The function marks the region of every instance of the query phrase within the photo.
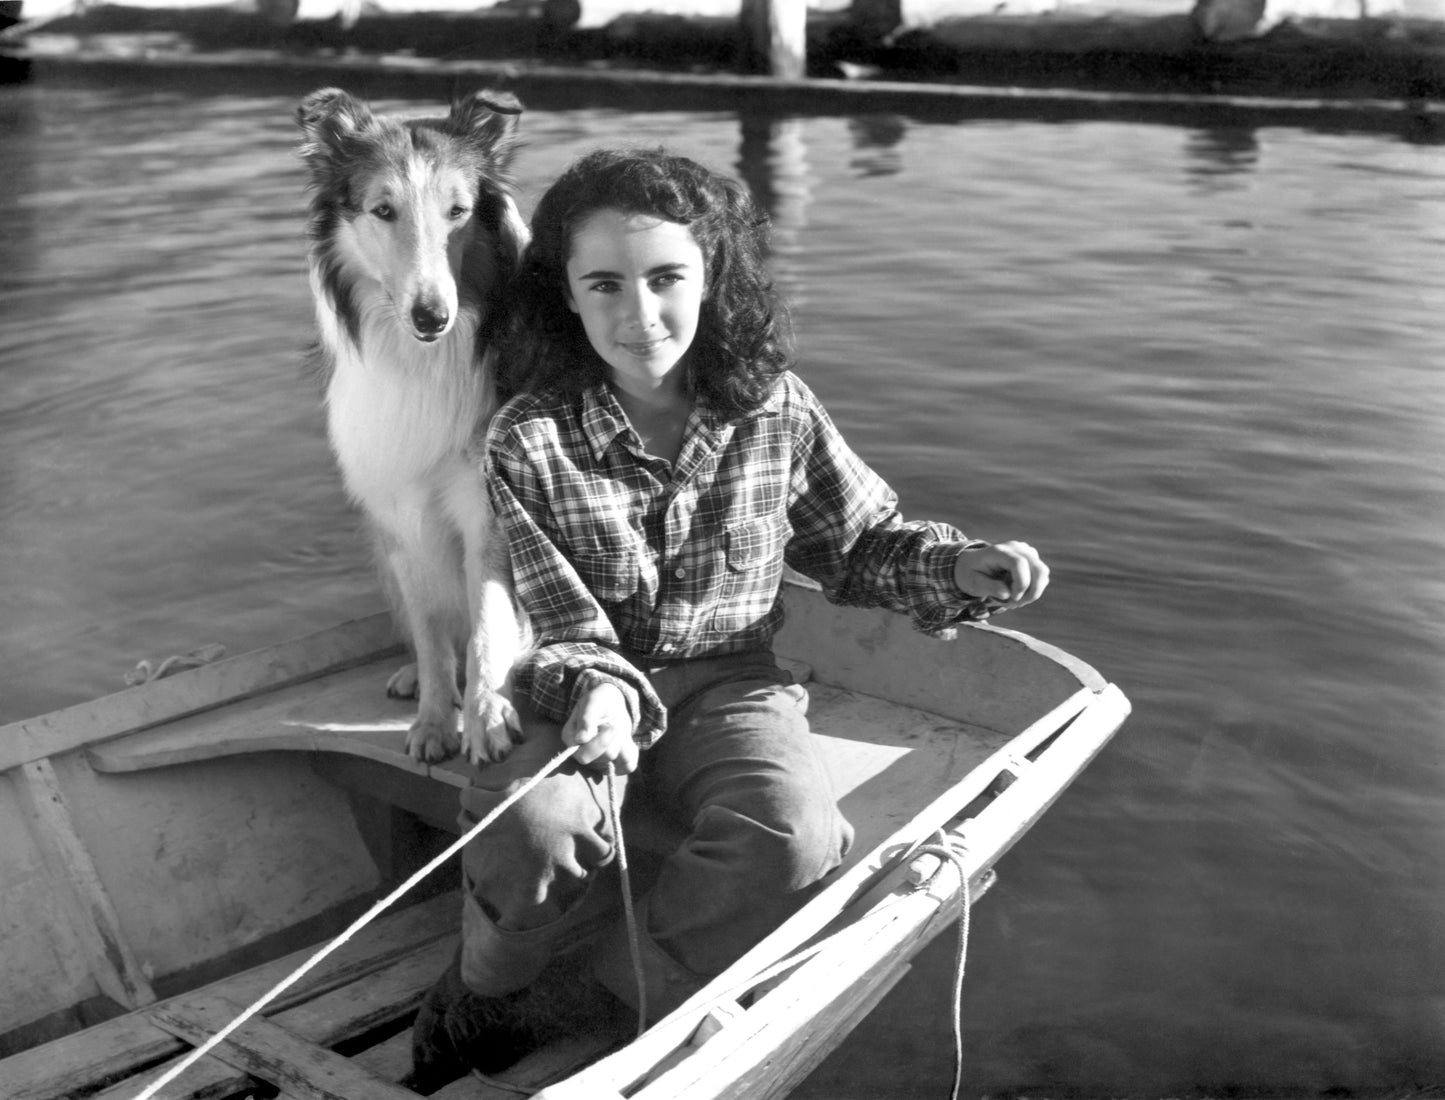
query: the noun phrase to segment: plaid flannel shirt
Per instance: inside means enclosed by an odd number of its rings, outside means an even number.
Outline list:
[[[663,732],[666,713],[636,664],[742,652],[767,644],[782,623],[780,588],[784,563],[821,583],[826,597],[839,604],[882,606],[908,614],[919,629],[934,634],[987,615],[983,602],[957,590],[953,568],[962,549],[979,545],[949,525],[902,520],[893,491],[851,451],[821,405],[799,377],[786,372],[761,410],[729,421],[694,408],[675,467],[646,453],[609,387],[597,386],[571,402],[529,393],[515,398],[496,415],[486,437],[485,471],[491,499],[508,532],[516,594],[531,619],[539,645],[517,672],[516,687],[544,717],[562,721],[589,688],[605,680],[621,687],[635,721],[635,739],[646,748]]]

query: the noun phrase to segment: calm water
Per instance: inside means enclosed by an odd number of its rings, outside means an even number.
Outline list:
[[[528,114],[520,174],[528,210],[542,184],[582,149],[624,137],[655,138],[748,179],[767,193],[779,223],[777,269],[797,308],[804,375],[914,514],[954,519],[982,537],[1028,537],[1053,561],[1056,580],[1046,601],[1007,622],[1077,652],[1125,688],[1136,710],[1113,746],[1001,867],[1001,883],[976,912],[964,1006],[971,1093],[1091,1096],[1392,1091],[1445,1087],[1445,783],[1440,716],[1445,701],[1445,153],[1385,136],[1090,123],[975,122],[933,126],[890,117],[784,120],[586,110]],[[56,88],[0,89],[0,721],[113,691],[136,660],[221,641],[235,653],[375,608],[372,576],[326,453],[317,396],[298,365],[310,328],[290,97]],[[840,1098],[945,1096],[951,1073],[947,1013],[951,944],[939,942],[855,1041],[814,1075],[801,1095]]]

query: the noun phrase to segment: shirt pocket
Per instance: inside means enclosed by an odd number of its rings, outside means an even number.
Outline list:
[[[782,559],[784,548],[784,525],[778,517],[764,516],[727,528],[724,533],[724,544],[727,569],[733,573],[744,573],[760,569]]]
[[[788,526],[784,517],[766,516],[725,528],[723,541],[725,567],[721,572],[721,579],[710,620],[711,634],[725,639],[756,633],[766,621],[774,606],[781,581]]]

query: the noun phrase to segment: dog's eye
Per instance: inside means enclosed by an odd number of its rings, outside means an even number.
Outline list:
[[[470,212],[469,207],[458,204],[452,206],[448,214],[452,220],[460,220],[466,217]]]
[[[383,221],[392,221],[395,217],[394,209],[387,203],[380,203],[371,209],[372,215]]]

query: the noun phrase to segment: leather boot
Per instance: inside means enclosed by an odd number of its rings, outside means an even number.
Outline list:
[[[412,1028],[412,1071],[403,1084],[424,1096],[475,1069],[485,1073],[495,1073],[516,1062],[536,1047],[536,1036],[520,1005],[525,993],[516,992],[497,997],[483,997],[471,992],[461,978],[461,950],[426,995]]]

